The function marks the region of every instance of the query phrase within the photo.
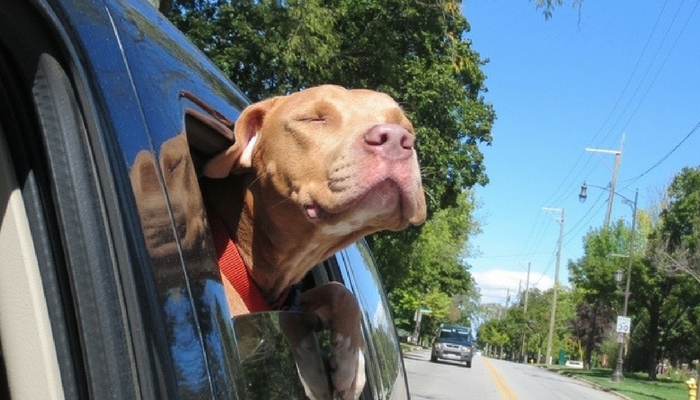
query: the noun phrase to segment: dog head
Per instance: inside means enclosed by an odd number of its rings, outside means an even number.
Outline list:
[[[390,96],[369,90],[349,90],[336,86],[325,85],[255,103],[244,110],[235,124],[235,144],[208,162],[203,169],[205,176],[222,179],[230,174],[250,174],[243,213],[249,212],[250,218],[266,220],[256,227],[271,231],[270,243],[287,233],[295,235],[297,243],[320,248],[308,268],[339,249],[365,235],[381,230],[401,230],[412,224],[421,224],[426,216],[426,206],[414,143],[415,135],[413,127],[399,106]]]

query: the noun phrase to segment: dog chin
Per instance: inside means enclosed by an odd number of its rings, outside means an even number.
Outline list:
[[[382,222],[378,228],[398,231],[406,228],[411,224],[415,225],[423,222],[425,218],[424,212],[421,212],[421,204],[418,195],[412,191],[391,180],[387,180],[380,183],[368,191],[365,195],[358,203],[358,209],[373,210],[376,214],[377,219]]]
[[[323,232],[335,236],[342,236],[360,230],[367,231],[367,227],[372,231],[387,229],[396,231],[404,229],[410,224],[411,213],[407,212],[416,208],[414,199],[407,196],[395,182],[388,180],[376,185],[358,198],[344,204],[329,211],[316,203],[305,206],[306,217],[313,222],[324,226]],[[406,203],[410,203],[407,208]]]

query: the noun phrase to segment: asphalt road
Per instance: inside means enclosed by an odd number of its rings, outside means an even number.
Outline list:
[[[527,364],[520,364],[479,356],[473,358],[472,368],[466,368],[463,364],[447,361],[433,363],[429,361],[430,354],[429,350],[420,350],[404,355],[410,390],[412,400],[464,400],[468,399],[491,400],[620,400],[615,394],[599,390],[583,382]]]

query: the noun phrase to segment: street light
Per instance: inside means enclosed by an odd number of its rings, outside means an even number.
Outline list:
[[[622,281],[623,271],[619,269],[616,269],[614,272],[614,280],[616,284],[618,284]]]
[[[624,196],[607,188],[593,185],[589,185],[607,191],[622,198],[624,203],[632,207],[632,225],[631,229],[628,262],[626,277],[626,283],[624,297],[623,317],[627,317],[628,307],[630,292],[631,269],[632,263],[634,238],[635,234],[636,218],[638,193],[635,189],[635,196],[633,202]],[[611,382],[620,382],[625,379],[622,370],[624,353],[625,333],[623,332],[622,340],[619,344],[618,358],[615,369],[611,377]],[[581,202],[585,201],[586,197],[587,183],[583,183],[579,197]],[[621,280],[621,270],[619,277],[616,270],[615,277],[616,281]]]
[[[585,181],[581,187],[581,191],[579,195],[579,200],[582,204],[587,198],[587,185]]]

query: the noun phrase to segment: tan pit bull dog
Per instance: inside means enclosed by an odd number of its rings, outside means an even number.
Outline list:
[[[284,302],[291,286],[300,281],[313,266],[365,235],[384,229],[401,230],[412,224],[421,224],[426,216],[426,206],[414,144],[415,136],[412,125],[399,106],[390,96],[369,90],[349,90],[336,86],[325,85],[255,103],[244,110],[235,124],[235,144],[204,165],[203,174],[211,179],[202,179],[201,186],[218,251],[223,258],[228,251],[239,254],[246,271],[265,303],[273,308]],[[316,313],[331,331],[333,354],[331,362],[333,384],[343,400],[358,399],[365,382],[359,307],[351,293],[341,284],[326,284],[301,294],[300,309]],[[234,315],[248,312],[255,307],[223,273],[229,307]]]

